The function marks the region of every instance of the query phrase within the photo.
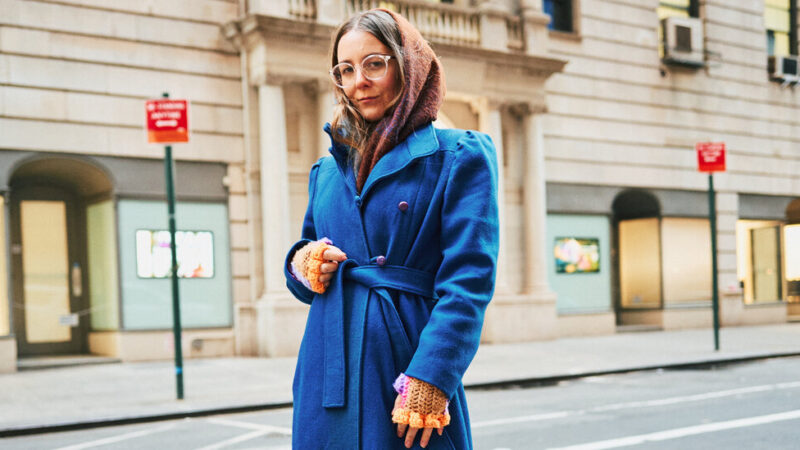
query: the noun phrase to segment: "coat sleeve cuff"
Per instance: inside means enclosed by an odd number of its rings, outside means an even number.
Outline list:
[[[296,251],[313,241],[306,239],[302,239],[293,245],[287,254],[284,265],[284,270],[287,286],[287,287],[297,299],[305,303],[310,304],[313,300],[315,293],[308,288],[292,274],[291,263]]]

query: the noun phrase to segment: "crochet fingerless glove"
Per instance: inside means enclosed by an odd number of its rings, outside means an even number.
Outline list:
[[[325,261],[323,257],[324,252],[329,248],[332,243],[329,239],[323,238],[321,240],[310,242],[296,251],[291,262],[291,272],[304,286],[316,293],[320,294],[325,292],[325,287],[324,283],[318,281],[321,274],[321,266]]]
[[[440,428],[446,426],[450,423],[450,416],[448,410],[448,399],[442,391],[429,383],[401,374],[394,383],[394,389],[401,397],[401,405],[392,411],[392,422],[400,424],[406,424],[416,428]]]

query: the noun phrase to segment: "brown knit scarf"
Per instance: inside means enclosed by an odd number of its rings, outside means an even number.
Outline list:
[[[400,98],[388,115],[382,118],[375,127],[362,152],[356,181],[358,190],[360,192],[370,172],[381,158],[410,135],[417,129],[436,119],[445,95],[445,81],[442,69],[436,55],[417,29],[401,15],[385,9],[379,9],[390,14],[396,22],[401,36],[404,60],[404,90]]]

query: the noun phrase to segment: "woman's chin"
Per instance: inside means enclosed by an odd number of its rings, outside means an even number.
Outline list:
[[[365,108],[360,111],[363,119],[368,122],[373,122],[378,121],[384,117],[385,110],[384,112],[378,108]]]

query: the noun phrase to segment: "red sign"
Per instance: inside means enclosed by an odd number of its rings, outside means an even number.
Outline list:
[[[725,155],[725,142],[719,142],[715,143],[709,142],[704,143],[697,143],[696,147],[698,158],[698,171],[703,172],[723,172],[726,170]]]
[[[148,143],[182,143],[189,142],[188,127],[188,100],[160,99],[146,101],[146,108],[148,139]]]

